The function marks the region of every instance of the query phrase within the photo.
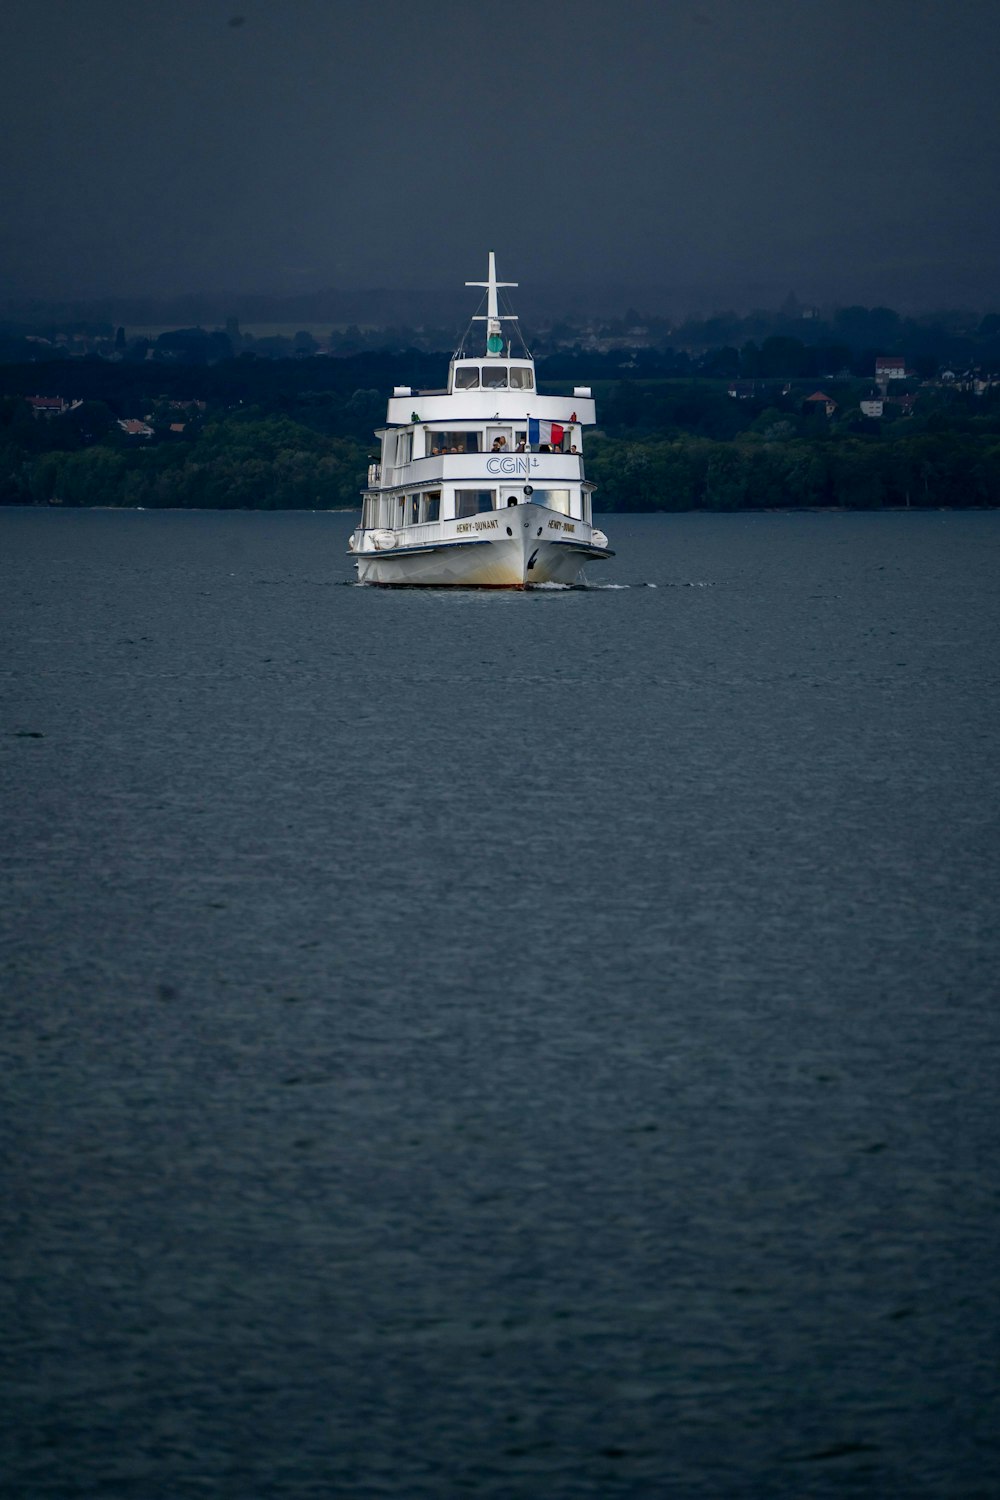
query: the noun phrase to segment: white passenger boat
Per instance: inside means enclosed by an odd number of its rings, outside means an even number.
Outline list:
[[[446,391],[422,391],[398,385],[388,403],[386,428],[380,430],[381,460],[370,465],[361,521],[349,542],[360,582],[380,585],[524,588],[545,583],[575,583],[584,564],[613,556],[606,535],[592,526],[591,497],[594,486],[583,477],[583,428],[596,421],[591,387],[575,387],[572,397],[539,396],[533,360],[526,348],[515,357],[501,330],[504,322],[516,323],[516,315],[499,311],[498,288],[517,285],[497,282],[494,252],[489,253],[488,281],[466,284],[486,288],[486,310],[469,323],[486,322],[486,346],[483,355],[467,354],[464,341],[450,362]]]

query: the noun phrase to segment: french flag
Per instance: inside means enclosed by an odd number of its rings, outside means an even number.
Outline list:
[[[560,424],[528,418],[528,441],[530,446],[534,448],[541,444],[547,444],[551,446],[561,446],[564,436],[564,429]]]

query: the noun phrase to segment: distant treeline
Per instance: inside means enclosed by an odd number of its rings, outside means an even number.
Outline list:
[[[724,442],[688,437],[635,441],[619,438],[597,438],[588,452],[587,473],[598,484],[594,508],[611,511],[727,511],[780,508],[841,507],[853,509],[965,507],[986,508],[1000,506],[1000,433],[990,438],[964,434],[922,433],[877,444],[843,435],[826,441],[790,439],[773,442],[751,435]]]
[[[1000,367],[1000,314],[958,309],[903,316],[890,307],[851,305],[825,311],[788,298],[780,308],[674,318],[629,307],[622,316],[538,316],[529,303],[521,307],[523,332],[537,358],[558,355],[576,368],[582,359],[591,378],[636,365],[645,376],[826,376],[844,369],[859,377],[871,372],[875,355],[901,355],[918,376],[930,377],[940,368]],[[455,347],[468,323],[454,320],[454,298],[373,292],[286,299],[248,299],[238,308],[198,297],[165,304],[145,301],[96,304],[0,303],[0,363],[67,360],[88,352],[133,362],[217,363],[243,354],[279,359],[325,353],[342,357],[362,353],[434,352]]]
[[[402,357],[380,354],[278,361],[239,359],[206,365],[113,362],[96,359],[0,366],[0,504],[280,509],[356,506],[390,386],[402,377],[425,389],[444,385],[448,356],[413,352]],[[567,393],[590,373],[601,427],[586,437],[587,476],[597,482],[596,509],[608,511],[844,506],[854,508],[1000,506],[1000,385],[964,390],[955,385],[907,386],[907,401],[888,402],[880,419],[863,416],[859,405],[871,382],[846,378],[821,381],[825,403],[809,402],[813,380],[761,378],[734,400],[727,380],[653,376],[638,367],[610,379],[593,355],[569,371],[562,355],[538,362],[540,382]],[[34,415],[27,398],[38,395],[78,403],[58,415]],[[128,419],[148,422],[152,437],[121,428]]]
[[[326,437],[287,419],[250,413],[219,421],[208,421],[194,439],[132,446],[115,439],[83,446],[74,451],[49,450],[22,461],[11,474],[9,448],[0,450],[0,499],[5,503],[162,508],[249,509],[308,509],[349,508],[360,504],[358,493],[365,471],[365,449],[351,440]]]
[[[587,338],[698,353],[755,344],[774,338],[789,338],[807,346],[834,345],[861,355],[865,350],[950,361],[995,357],[1000,329],[1000,313],[948,307],[907,315],[885,306],[846,305],[828,309],[811,306],[790,295],[779,308],[757,308],[749,312],[718,311],[708,315],[667,316],[658,295],[647,310],[632,305],[622,314],[598,313],[593,295],[565,299],[559,290],[522,287],[517,295],[524,333],[537,356]],[[6,338],[79,334],[113,339],[119,327],[130,339],[137,329],[154,328],[188,332],[265,326],[349,332],[367,348],[451,347],[451,343],[429,344],[424,341],[432,331],[446,329],[460,335],[468,319],[456,316],[454,292],[370,291],[329,291],[293,297],[188,297],[168,300],[115,298],[91,303],[0,300],[0,348]],[[597,299],[608,310],[615,299]]]

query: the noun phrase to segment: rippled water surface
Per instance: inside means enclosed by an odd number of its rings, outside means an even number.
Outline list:
[[[866,1496],[971,1500],[998,1495],[998,935],[997,712],[1000,514],[608,517],[616,556],[582,591],[392,592],[351,587],[346,515],[0,512],[3,847],[3,1222],[0,1465],[12,1500],[381,1497],[395,1500]]]

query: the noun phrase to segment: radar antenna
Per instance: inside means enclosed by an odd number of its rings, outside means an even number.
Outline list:
[[[501,315],[498,310],[497,287],[515,287],[519,284],[498,282],[496,278],[495,252],[489,251],[488,280],[484,282],[465,282],[467,286],[486,287],[488,292],[487,301],[487,314],[476,314],[471,321],[487,321],[487,358],[501,358],[503,350],[503,340],[501,334],[501,321],[517,321],[516,315],[510,314]]]

